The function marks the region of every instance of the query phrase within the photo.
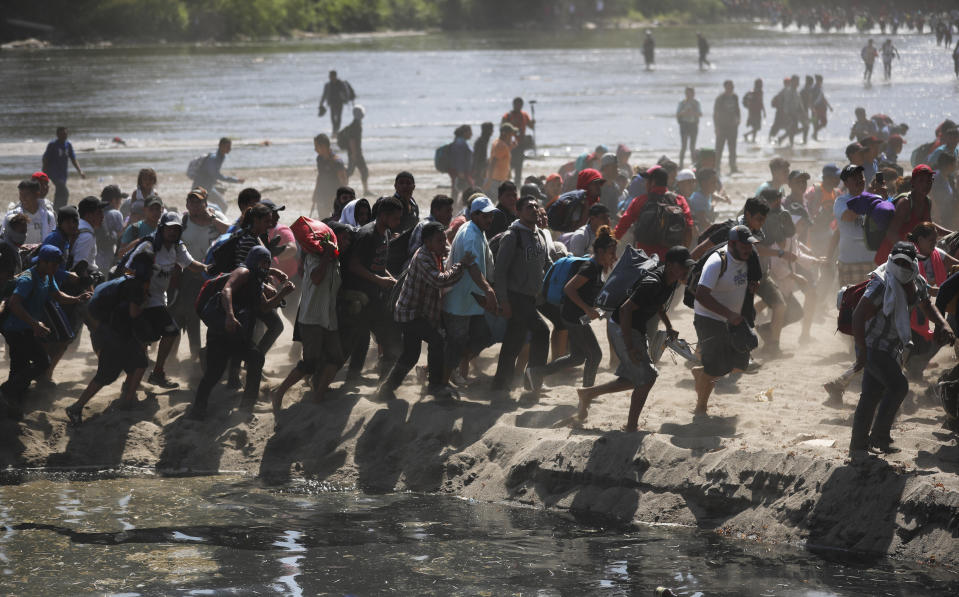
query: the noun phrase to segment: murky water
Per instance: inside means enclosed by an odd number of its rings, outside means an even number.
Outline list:
[[[405,595],[651,595],[657,585],[669,586],[679,595],[827,596],[832,595],[955,595],[959,589],[959,577],[950,572],[885,560],[850,562],[828,561],[797,549],[746,543],[684,528],[609,528],[551,513],[505,506],[472,503],[449,497],[408,494],[374,496],[307,486],[268,489],[255,482],[226,477],[171,479],[149,478],[39,477],[0,487],[0,594],[11,595]]]
[[[238,138],[226,167],[312,165],[312,134],[330,129],[328,117],[319,120],[315,111],[327,70],[334,68],[353,84],[367,111],[364,147],[370,162],[431,159],[435,148],[451,139],[454,126],[498,120],[516,94],[536,101],[538,149],[551,155],[574,155],[601,142],[611,146],[623,141],[640,152],[677,152],[678,136],[674,114],[684,86],[695,85],[706,115],[701,124],[700,146],[713,145],[711,107],[724,79],[733,79],[741,94],[757,76],[766,79],[767,101],[787,75],[822,73],[834,112],[824,140],[805,151],[818,158],[839,160],[857,104],[872,113],[884,112],[913,126],[908,143],[923,143],[937,122],[955,108],[959,92],[948,51],[936,46],[933,37],[908,34],[893,37],[903,59],[895,63],[892,84],[882,82],[880,72],[868,88],[861,83],[860,34],[801,34],[746,25],[726,25],[705,29],[712,43],[714,68],[701,73],[696,67],[694,28],[659,28],[656,71],[644,73],[640,49],[642,30],[450,33],[378,38],[371,37],[199,47],[180,45],[147,47],[4,52],[0,64],[4,93],[0,95],[0,176],[16,176],[35,169],[56,124],[70,125],[76,146],[98,150],[80,155],[87,170],[98,175],[125,173],[127,177],[147,163],[162,172],[182,173],[190,157],[212,148],[222,134]],[[740,149],[744,160],[768,159],[772,149]],[[118,149],[108,142],[117,135],[129,144]]]

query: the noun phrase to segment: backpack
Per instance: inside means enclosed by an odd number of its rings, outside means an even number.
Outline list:
[[[893,214],[886,213],[884,218],[877,218],[877,210],[875,206],[871,206],[866,212],[862,220],[862,225],[864,232],[864,242],[869,250],[877,251],[885,238]],[[890,203],[895,206],[899,200],[905,197],[909,200],[909,193],[903,193],[894,198]]]
[[[751,104],[753,95],[753,91],[749,91],[743,95],[742,100],[742,104],[745,108],[749,109]]]
[[[434,155],[434,166],[436,170],[442,173],[449,173],[451,168],[451,143],[440,146],[436,149]]]
[[[217,238],[211,246],[204,259],[204,264],[214,266],[209,270],[208,275],[212,277],[219,274],[228,273],[234,269],[237,245],[242,230],[235,230],[237,231],[224,233]]]
[[[921,164],[925,164],[928,158],[935,149],[936,147],[935,142],[929,142],[919,146],[911,153],[910,158],[911,165],[915,167]]]
[[[567,282],[574,277],[579,270],[590,258],[585,257],[566,256],[557,260],[549,269],[543,281],[543,294],[547,302],[556,306],[560,306],[565,295],[564,288]]]
[[[209,156],[205,154],[194,158],[189,162],[186,171],[186,176],[192,180],[195,180],[198,176],[208,157]]]
[[[207,307],[211,300],[218,296],[225,286],[231,273],[227,272],[215,276],[205,281],[201,287],[194,302],[194,311],[203,318],[206,314],[208,315]],[[209,324],[204,318],[204,323]]]
[[[723,229],[729,230],[739,224],[736,220],[729,219],[722,222],[717,222],[712,224],[701,233],[697,238],[697,244],[699,244],[710,238],[714,234],[720,230]]]
[[[719,278],[723,276],[728,266],[728,261],[726,253],[726,243],[722,243],[715,246],[699,259],[691,269],[687,280],[683,298],[683,304],[690,308],[694,308],[696,294],[703,270],[708,259],[715,253],[719,252],[721,262]]]
[[[121,276],[110,280],[99,285],[95,288],[92,296],[87,304],[87,309],[92,318],[101,323],[106,323],[110,320],[110,315],[119,303],[120,294],[119,291],[122,283],[133,278],[122,274]]]
[[[848,285],[840,289],[837,296],[837,306],[838,310],[837,321],[837,330],[841,333],[848,335],[853,335],[853,314],[864,294],[865,290],[872,278],[867,279],[855,285]]]
[[[108,280],[113,280],[124,276],[132,254],[143,244],[147,242],[153,242],[153,236],[147,236],[138,240],[138,242],[129,250],[122,255],[108,272]]]
[[[768,214],[762,229],[763,234],[768,244],[780,244],[796,234],[795,224],[790,213],[786,208],[779,211],[770,210]]]
[[[572,232],[577,228],[586,208],[586,190],[572,190],[562,194],[547,208],[548,227],[552,230],[559,232]]]
[[[607,311],[614,311],[627,299],[636,283],[650,271],[659,265],[658,255],[649,256],[643,251],[627,245],[624,253],[620,258],[609,275],[594,303],[595,308]]]
[[[686,217],[682,208],[678,203],[676,195],[670,191],[663,195],[650,193],[645,204],[633,226],[634,234],[634,240],[639,243],[652,246],[669,247],[684,244],[684,238],[687,225]]]

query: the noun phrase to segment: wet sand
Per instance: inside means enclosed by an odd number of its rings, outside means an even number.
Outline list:
[[[940,353],[901,411],[892,432],[903,453],[853,466],[845,460],[857,387],[850,388],[842,408],[826,407],[822,384],[851,363],[845,339],[834,332],[835,309],[829,305],[813,327],[814,344],[799,348],[797,325],[783,332],[783,347],[792,356],[766,364],[755,374],[720,385],[710,402],[710,419],[694,422],[691,411],[695,401],[692,376],[682,361],[667,351],[659,365],[660,375],[640,420],[640,433],[623,433],[629,392],[605,396],[594,404],[583,426],[567,424],[576,409],[580,372],[552,377],[538,402],[514,392],[510,401],[491,405],[487,392],[499,347],[485,350],[461,402],[450,406],[425,397],[413,373],[390,405],[371,400],[376,383],[371,370],[358,385],[345,389],[338,378],[323,404],[315,404],[303,383],[288,392],[284,411],[275,419],[264,397],[252,413],[236,410],[239,394],[221,385],[213,393],[208,420],[200,424],[183,418],[200,375],[184,340],[179,351],[180,368],[167,367],[182,383],[181,390],[156,394],[141,391],[139,407],[127,412],[111,404],[119,395],[120,381],[103,390],[87,407],[81,428],[67,428],[65,411],[93,375],[96,364],[86,333],[55,371],[56,389],[31,392],[22,422],[0,421],[0,465],[19,467],[148,467],[167,475],[236,471],[276,482],[295,476],[331,485],[376,490],[438,491],[486,501],[506,500],[642,522],[696,525],[756,541],[779,541],[884,554],[955,567],[959,562],[955,524],[959,502],[959,449],[955,435],[942,427],[943,412],[923,391],[955,359],[951,350]],[[233,171],[287,208],[283,221],[308,212],[314,172],[305,168]],[[289,325],[266,361],[264,390],[279,383],[300,356]],[[765,178],[761,161],[744,161],[745,174],[725,178],[732,197],[743,197]],[[424,213],[442,178],[423,162],[412,164],[419,186],[416,194]],[[389,192],[395,171],[411,165],[375,164],[370,181],[376,195]],[[189,181],[182,176],[160,174],[161,192],[166,199],[185,196]],[[683,337],[694,343],[691,309],[674,305],[672,319]],[[70,189],[75,200],[112,181],[80,180],[72,176]],[[0,182],[0,202],[14,200],[15,182]],[[528,173],[552,172],[558,163],[529,162]],[[605,355],[609,354],[602,322],[593,323]],[[604,361],[597,383],[614,377]]]

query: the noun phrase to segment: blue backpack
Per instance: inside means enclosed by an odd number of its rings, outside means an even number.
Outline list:
[[[100,284],[95,288],[92,296],[87,304],[88,313],[97,321],[101,323],[108,322],[111,314],[116,307],[119,301],[119,294],[120,284],[132,278],[125,275],[121,276]]]
[[[548,303],[559,306],[562,302],[564,295],[564,288],[567,282],[577,273],[584,263],[588,261],[588,257],[565,256],[555,261],[548,271],[544,279],[543,288],[543,293]]]
[[[207,253],[203,261],[205,265],[214,265],[213,269],[207,273],[207,278],[212,278],[219,274],[233,271],[237,245],[241,230],[237,230],[232,232],[227,232],[219,236],[213,243]]]

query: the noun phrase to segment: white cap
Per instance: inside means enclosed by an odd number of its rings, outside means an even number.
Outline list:
[[[676,178],[676,182],[681,182],[691,180],[695,180],[696,177],[694,173],[691,169],[681,169],[677,174]]]

